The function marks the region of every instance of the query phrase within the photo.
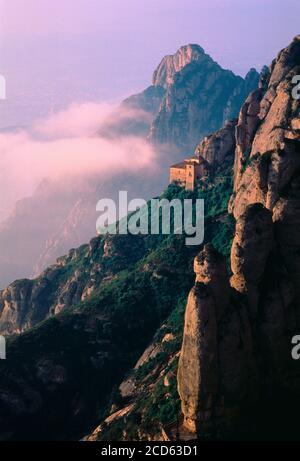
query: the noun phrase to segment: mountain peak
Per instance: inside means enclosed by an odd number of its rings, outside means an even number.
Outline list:
[[[204,50],[200,45],[196,44],[193,44],[189,43],[191,44],[184,45],[179,48],[175,54],[176,55],[182,53],[187,53],[191,52],[200,54],[204,54],[205,53]]]
[[[173,83],[174,79],[174,75],[187,65],[194,61],[200,60],[205,54],[204,49],[196,44],[188,44],[179,48],[174,55],[168,55],[164,57],[155,71],[153,75],[153,86],[160,86],[166,88]]]

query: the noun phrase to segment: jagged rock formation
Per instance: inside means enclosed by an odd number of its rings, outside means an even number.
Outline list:
[[[190,45],[180,48],[174,56],[166,56],[155,72],[153,80],[154,84],[163,86],[166,90],[158,115],[154,121],[151,129],[150,138],[154,142],[174,144],[186,151],[193,151],[202,137],[222,127],[225,121],[237,117],[239,110],[249,93],[258,86],[259,74],[253,69],[248,73],[245,79],[237,76],[230,71],[222,69],[200,46]]]
[[[47,312],[47,304],[52,298],[54,302],[60,287],[66,288],[61,300],[69,305],[61,312],[22,334],[11,336],[7,342],[7,361],[1,361],[0,390],[0,440],[64,440],[81,438],[96,426],[101,415],[106,413],[114,386],[118,386],[143,353],[179,298],[185,297],[191,282],[189,266],[191,254],[181,237],[158,244],[140,236],[118,236],[104,240],[100,237],[92,241],[90,245],[72,252],[65,262],[61,261],[63,267],[48,268],[53,277],[43,295],[36,294],[36,300]],[[89,289],[89,283],[93,290],[93,295],[78,303],[83,288]],[[165,344],[172,343],[172,338],[162,332]],[[74,277],[78,277],[78,285],[71,282]],[[92,274],[93,267],[97,273]],[[32,305],[28,303],[26,309]]]
[[[292,78],[300,71],[300,36],[297,36],[289,47],[283,50],[272,64],[270,73],[265,72],[259,89],[250,95],[241,110],[236,132],[237,142],[234,173],[234,193],[231,199],[230,208],[236,219],[236,230],[231,251],[231,296],[222,294],[229,278],[223,274],[220,278],[221,262],[212,265],[211,261],[220,261],[213,249],[206,247],[195,260],[196,284],[189,296],[186,312],[184,336],[178,373],[178,384],[186,426],[201,437],[207,433],[220,434],[225,438],[229,434],[253,436],[295,437],[293,430],[300,392],[300,368],[291,356],[291,340],[300,327],[300,305],[299,300],[300,272],[299,251],[300,229],[300,133],[299,100],[292,99]],[[218,317],[217,301],[221,303],[222,311]]]
[[[244,79],[235,75],[230,71],[224,70],[207,55],[199,45],[190,44],[180,48],[174,55],[165,56],[153,74],[152,85],[142,93],[132,96],[123,102],[124,107],[137,110],[143,110],[153,118],[148,127],[150,131],[149,139],[156,143],[170,143],[186,153],[194,150],[197,144],[202,137],[222,127],[225,122],[237,117],[241,106],[250,92],[258,87],[259,75],[255,69],[251,69]],[[141,133],[147,129],[147,124],[141,120],[138,125]],[[130,122],[125,125],[128,129],[137,127],[131,117]],[[119,131],[125,130],[123,125]]]
[[[298,223],[300,218],[299,209],[300,198],[299,191],[300,180],[299,176],[300,162],[300,132],[299,101],[292,98],[292,76],[299,74],[300,67],[300,36],[297,36],[288,48],[283,50],[273,62],[266,92],[257,100],[253,114],[253,123],[256,128],[251,135],[252,143],[244,146],[238,138],[235,169],[234,194],[232,198],[230,208],[237,219],[249,204],[257,202],[261,203],[270,211],[272,216],[279,253],[283,259],[286,268],[295,285],[295,289],[299,292],[299,277],[300,267],[297,255],[299,251]]]
[[[194,269],[196,273],[196,283],[189,295],[186,309],[184,335],[178,370],[178,388],[182,403],[182,410],[185,417],[185,425],[192,431],[197,432],[199,423],[210,422],[215,398],[218,392],[218,352],[217,319],[220,315],[222,307],[220,301],[224,294],[223,306],[225,306],[229,291],[229,285],[226,279],[226,267],[224,259],[210,246],[206,246],[204,250],[195,260]]]
[[[164,57],[161,62],[157,68],[154,72],[152,81],[154,87],[161,87],[166,89],[174,83],[175,74],[179,72],[186,66],[190,64],[191,62],[201,60],[204,53],[203,48],[196,44],[188,44],[190,45],[183,46],[173,55],[169,55]]]
[[[232,167],[234,161],[235,149],[236,146],[235,131],[237,120],[229,121],[219,130],[203,139],[196,149],[195,154],[205,159],[210,166],[210,170],[213,175],[225,171],[228,167]]]
[[[292,99],[292,78],[299,73],[300,57],[299,35],[294,40],[290,46],[283,50],[272,64],[267,89],[264,93],[262,88],[250,96],[242,109],[238,126],[234,189],[231,210],[236,218],[240,215],[248,204],[259,202],[272,211],[288,186],[294,184],[293,177],[299,168],[299,101]]]
[[[198,45],[187,45],[182,47],[173,55],[165,56],[153,74],[152,83],[153,84],[140,93],[131,96],[124,100],[121,105],[121,114],[124,110],[124,115],[118,123],[114,118],[106,122],[99,133],[105,136],[114,137],[126,134],[133,135],[143,136],[147,137],[151,131],[151,127],[153,123],[159,115],[161,108],[167,89],[173,85],[177,73],[193,62],[200,60],[204,54],[204,50]]]
[[[244,309],[236,309],[230,299],[232,295],[226,270],[226,261],[211,245],[207,245],[204,249],[195,259],[194,267],[196,274],[196,282],[190,293],[186,309],[184,335],[178,370],[178,388],[182,403],[182,409],[184,416],[184,425],[192,432],[203,434],[223,429],[234,416],[245,395],[250,403],[255,384],[254,363],[251,355],[253,351],[249,319]]]
[[[15,333],[20,333],[32,327],[51,316],[56,315],[62,311],[83,301],[91,296],[94,291],[107,283],[119,272],[132,264],[144,254],[145,247],[142,239],[116,235],[103,238],[94,238],[88,245],[84,245],[77,249],[71,250],[68,255],[58,259],[56,264],[49,267],[38,277],[32,280],[18,280],[0,292],[0,334],[9,335]],[[110,264],[110,258],[113,258],[114,262]]]

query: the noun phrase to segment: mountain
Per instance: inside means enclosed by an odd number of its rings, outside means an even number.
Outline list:
[[[300,72],[300,35],[273,61],[269,71],[264,70],[258,89],[251,93],[243,105],[238,118],[199,141],[197,150],[211,166],[213,174],[193,191],[186,191],[172,183],[160,198],[205,200],[205,241],[202,247],[186,247],[184,236],[172,235],[95,237],[90,243],[70,252],[33,281],[20,280],[0,293],[0,323],[2,332],[15,334],[8,338],[7,361],[0,361],[0,436],[2,440],[78,439],[86,435],[86,440],[174,440],[178,423],[181,437],[212,439],[299,439],[297,420],[299,409],[300,376],[298,362],[291,357],[292,339],[299,331],[299,184],[300,180],[299,147],[299,100],[292,98],[292,78]]]
[[[9,217],[0,226],[0,244],[2,251],[0,257],[0,288],[4,288],[15,279],[39,275],[49,265],[54,263],[58,257],[91,238],[95,233],[95,205],[101,197],[115,198],[115,191],[127,189],[134,196],[149,198],[158,193],[166,182],[168,165],[179,160],[180,154],[185,156],[191,154],[203,136],[221,128],[225,122],[237,116],[241,106],[248,95],[258,84],[258,73],[252,69],[244,79],[236,76],[231,72],[223,69],[208,56],[199,45],[189,45],[181,47],[173,56],[165,56],[153,74],[152,85],[142,92],[125,99],[116,112],[104,121],[96,134],[104,138],[117,140],[132,136],[147,138],[155,144],[160,158],[160,173],[156,174],[155,184],[129,174],[110,175],[105,179],[89,178],[82,184],[66,188],[60,184],[43,181],[32,196],[19,202]]]
[[[179,48],[175,54],[164,57],[153,74],[152,85],[142,92],[132,96],[123,101],[122,107],[132,110],[125,119],[121,119],[121,123],[117,123],[113,120],[106,124],[100,133],[110,136],[116,136],[122,134],[146,135],[150,141],[156,144],[168,144],[175,147],[185,154],[190,153],[195,149],[200,139],[216,130],[221,128],[226,122],[237,117],[241,107],[248,95],[258,87],[259,75],[255,69],[250,69],[244,80],[232,72],[224,69],[211,58],[199,45],[189,44]],[[142,116],[143,112],[148,114],[149,118]],[[142,111],[140,115],[133,111]]]
[[[8,337],[7,351],[8,361],[0,361],[0,413],[4,419],[0,421],[1,439],[68,439],[81,437],[93,429],[99,420],[109,411],[108,405],[114,398],[112,393],[131,369],[148,346],[156,332],[176,309],[182,309],[193,278],[191,267],[197,248],[185,246],[185,236],[144,236],[118,236],[96,237],[90,243],[70,252],[68,256],[61,258],[34,281],[22,280],[14,283],[0,294],[1,331],[7,333],[22,333]],[[233,228],[226,216],[226,210],[231,190],[231,179],[225,179],[213,187],[195,192],[195,196],[174,185],[170,186],[161,198],[195,198],[199,193],[210,204],[206,232],[207,236],[220,250],[228,252]],[[177,326],[180,331],[182,325],[179,321]]]
[[[250,92],[257,88],[260,75],[252,68],[244,79],[227,70],[225,70],[218,64],[197,45],[189,45],[179,49],[175,55],[165,57],[160,64],[154,74],[153,81],[154,86],[164,87],[166,91],[158,114],[152,123],[150,138],[153,142],[174,144],[184,151],[188,152],[193,151],[201,138],[222,127],[226,121],[236,118],[243,103]]]
[[[154,72],[152,82],[154,87],[161,87],[167,90],[169,86],[173,85],[175,81],[176,75],[179,72],[185,67],[193,62],[201,61],[204,52],[203,48],[196,44],[188,44],[188,45],[180,47],[174,55],[168,55],[164,57]]]
[[[181,399],[185,426],[189,431],[204,435],[208,433],[239,434],[244,437],[299,438],[298,430],[294,427],[299,409],[300,379],[300,367],[291,355],[292,339],[299,331],[300,323],[299,284],[300,265],[299,254],[300,184],[300,134],[299,101],[292,96],[292,79],[299,73],[300,59],[300,35],[291,44],[281,52],[271,65],[268,84],[251,94],[242,108],[237,128],[237,142],[234,172],[234,188],[229,207],[236,220],[236,228],[231,250],[231,278],[226,273],[226,263],[223,257],[209,245],[195,259],[196,282],[190,293],[186,309],[184,334],[178,370],[178,388]]]
[[[235,219],[235,231],[228,243],[231,248],[228,253],[211,239],[194,259],[195,282],[189,293],[186,305],[177,306],[161,327],[135,367],[122,383],[107,416],[87,440],[175,440],[177,432],[182,439],[277,440],[299,440],[297,421],[299,412],[300,371],[298,362],[292,358],[292,338],[299,333],[299,243],[300,163],[299,100],[292,98],[292,78],[300,72],[300,35],[287,48],[281,51],[262,80],[258,91],[251,94],[241,109],[236,132],[236,145],[233,177],[234,183],[229,208]]]

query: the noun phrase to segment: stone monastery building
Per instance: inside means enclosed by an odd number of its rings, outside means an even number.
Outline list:
[[[175,183],[183,187],[187,190],[193,191],[197,182],[208,175],[209,171],[209,164],[204,158],[199,155],[194,156],[174,165],[170,166],[170,183]]]

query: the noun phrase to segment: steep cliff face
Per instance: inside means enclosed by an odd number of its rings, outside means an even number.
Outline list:
[[[184,334],[178,369],[178,389],[182,404],[182,410],[184,417],[184,425],[188,430],[201,436],[226,430],[226,426],[235,415],[245,396],[249,405],[253,400],[253,394],[256,388],[251,330],[247,312],[244,305],[237,309],[233,302],[233,294],[230,288],[225,259],[209,244],[195,259],[194,268],[196,275],[196,282],[190,293],[186,308]]]
[[[299,301],[300,271],[299,254],[300,162],[299,100],[292,98],[292,78],[300,71],[300,35],[290,45],[281,52],[273,63],[270,71],[258,90],[251,94],[242,108],[236,132],[236,146],[234,176],[234,193],[231,199],[230,208],[236,218],[236,229],[231,251],[231,261],[230,296],[224,294],[225,285],[229,282],[229,277],[225,275],[220,258],[216,258],[212,249],[205,248],[195,261],[196,283],[190,294],[186,309],[185,328],[178,373],[178,381],[185,426],[202,437],[209,433],[220,437],[234,436],[294,438],[294,426],[300,392],[300,367],[291,357],[291,340],[300,328],[300,305]],[[222,305],[222,311],[218,316],[217,301]],[[212,265],[211,260],[220,262]]]
[[[174,84],[175,75],[188,65],[193,62],[200,60],[204,53],[203,49],[198,45],[187,45],[182,47],[173,55],[165,56],[153,74],[152,85],[141,92],[130,96],[122,102],[120,109],[124,115],[116,123],[116,118],[113,117],[109,120],[104,125],[99,133],[104,136],[115,137],[122,135],[148,136],[153,122],[158,115],[167,89]]]
[[[273,62],[266,92],[260,95],[256,101],[252,113],[252,132],[248,140],[252,139],[252,143],[244,143],[238,136],[235,170],[234,192],[230,208],[237,219],[249,204],[259,202],[271,212],[278,250],[289,274],[295,284],[295,288],[299,294],[299,282],[300,264],[298,259],[299,247],[298,227],[300,216],[299,210],[300,196],[299,192],[300,186],[300,131],[299,100],[293,99],[292,94],[293,85],[292,80],[295,75],[299,74],[300,67],[300,36],[297,36],[288,48],[283,50]],[[250,123],[240,117],[240,133],[245,133]]]
[[[218,389],[218,351],[217,320],[221,315],[223,308],[228,301],[229,286],[226,274],[226,265],[223,257],[216,252],[211,246],[206,246],[203,252],[195,259],[194,268],[196,275],[196,283],[189,295],[186,310],[183,342],[178,369],[178,388],[182,403],[182,410],[184,414],[186,427],[192,431],[196,432],[198,422],[211,422],[211,414]]]
[[[169,55],[164,57],[161,62],[157,68],[154,72],[153,77],[153,86],[157,87],[161,87],[166,89],[174,83],[175,74],[182,70],[186,66],[192,62],[195,61],[201,60],[204,54],[204,50],[199,45],[193,44],[189,44],[181,47],[174,55]]]
[[[232,211],[237,219],[249,203],[259,202],[272,211],[285,192],[297,179],[297,172],[299,168],[299,100],[293,99],[292,94],[292,77],[299,74],[300,56],[300,39],[298,35],[289,47],[283,50],[273,62],[271,68],[271,72],[266,90],[260,89],[249,97],[241,112],[238,126],[234,189],[234,196],[232,200]]]
[[[91,296],[95,290],[100,288],[113,279],[116,274],[136,262],[146,252],[143,240],[129,236],[113,236],[104,238],[99,237],[92,240],[89,245],[84,245],[77,249],[71,250],[67,256],[59,258],[56,263],[44,271],[40,276],[33,280],[18,280],[0,292],[0,334],[7,334],[20,333],[32,327],[51,316],[56,315],[62,311],[83,301]]]
[[[237,76],[230,71],[222,69],[201,47],[192,45],[182,48],[173,56],[167,56],[162,62],[154,74],[154,83],[166,87],[166,93],[163,99],[158,116],[154,121],[151,129],[150,138],[154,142],[175,144],[183,150],[193,151],[201,138],[222,127],[225,121],[237,117],[239,110],[249,93],[258,86],[259,74],[253,69],[248,73],[245,79]]]
[[[204,158],[210,164],[210,170],[214,175],[223,174],[227,169],[232,167],[234,160],[236,143],[235,132],[237,120],[227,121],[224,127],[212,134],[204,138],[196,148],[195,154]]]

